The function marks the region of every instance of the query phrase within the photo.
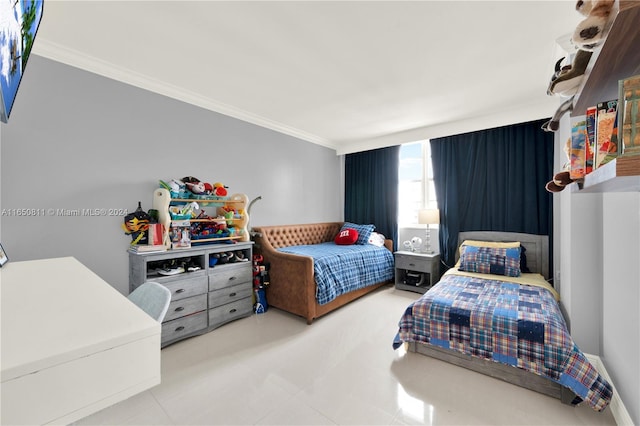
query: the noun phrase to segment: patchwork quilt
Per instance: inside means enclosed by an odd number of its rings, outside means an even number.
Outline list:
[[[517,367],[548,378],[572,390],[580,398],[573,403],[584,401],[597,411],[605,410],[612,397],[612,387],[596,370],[572,340],[553,293],[544,287],[512,283],[507,276],[495,280],[492,275],[474,274],[458,275],[454,272],[445,274],[439,283],[420,298],[408,306],[399,323],[399,330],[392,345],[397,348],[404,342],[418,342],[456,351],[469,355]]]
[[[328,303],[340,295],[375,284],[390,280],[394,277],[394,260],[393,255],[387,248],[368,244],[338,245],[333,242],[325,242],[320,244],[292,246],[279,248],[278,251],[288,253],[312,257],[314,261],[314,270],[316,285],[316,301],[321,305]]]

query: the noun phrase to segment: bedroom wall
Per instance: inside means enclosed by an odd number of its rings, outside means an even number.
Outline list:
[[[12,261],[69,256],[75,257],[124,294],[128,294],[128,262],[126,249],[132,239],[120,230],[124,215],[109,216],[108,209],[133,211],[140,200],[145,210],[151,209],[152,193],[160,180],[190,176],[213,182],[219,181],[229,186],[229,192],[245,192],[250,200],[262,196],[252,207],[251,226],[343,220],[343,160],[335,151],[109,79],[34,55],[30,59],[9,123],[1,125],[1,205],[5,212],[32,208],[33,216],[19,216],[9,213],[1,216],[2,242]],[[78,209],[107,209],[107,213],[94,216],[69,216],[59,213],[60,209],[72,211]]]
[[[555,285],[559,288],[572,335],[577,345],[585,352],[599,356],[612,380],[621,399],[634,424],[640,424],[640,316],[638,307],[640,303],[640,211],[640,193],[620,193],[586,194],[569,187],[554,196],[554,234],[561,236],[554,241]],[[559,131],[556,135],[556,170],[560,170],[566,159],[563,149],[569,134],[570,123],[568,117],[564,117]]]

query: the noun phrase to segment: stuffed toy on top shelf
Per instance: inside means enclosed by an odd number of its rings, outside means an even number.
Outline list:
[[[576,10],[587,18],[578,24],[573,34],[572,39],[573,44],[578,48],[584,50],[591,51],[604,41],[604,37],[609,25],[612,21],[615,2],[614,0],[578,0],[576,4]]]

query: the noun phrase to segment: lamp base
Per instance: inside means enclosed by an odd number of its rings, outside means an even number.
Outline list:
[[[423,253],[428,254],[432,254],[435,252],[431,249],[430,240],[430,230],[429,225],[427,225],[426,234],[425,241],[426,239],[426,246],[427,247],[423,248]]]

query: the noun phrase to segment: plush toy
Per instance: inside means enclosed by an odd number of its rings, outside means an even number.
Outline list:
[[[222,197],[227,196],[228,193],[227,190],[228,187],[219,182],[217,182],[213,184],[213,194],[217,196],[221,196]]]
[[[205,181],[204,186],[204,193],[208,195],[213,194],[213,185],[210,183],[206,183]]]
[[[193,193],[196,194],[201,194],[205,193],[205,187],[204,183],[200,182],[194,183],[188,182],[190,183],[186,183],[187,188]]]
[[[592,50],[604,41],[604,33],[613,16],[614,0],[578,0],[576,4],[576,10],[587,18],[579,23],[574,32],[572,38],[572,42],[579,48],[585,50]]]
[[[566,113],[573,109],[573,96],[562,103],[556,111],[552,118],[543,124],[541,127],[544,131],[550,132],[554,132],[558,130],[561,117]]]
[[[566,143],[564,151],[567,157],[567,162],[563,166],[563,170],[555,174],[552,180],[545,185],[545,189],[549,192],[558,192],[562,191],[565,187],[574,181],[570,175],[570,160],[571,138],[569,138]]]
[[[205,186],[203,182],[202,182],[198,179],[192,176],[187,176],[182,179],[188,190],[192,192],[194,194],[204,194],[205,192]]]
[[[547,90],[547,95],[571,96],[575,95],[580,85],[593,52],[582,50],[578,50],[575,54],[571,65],[561,66],[563,58],[557,61],[554,74],[551,79],[550,83]]]

